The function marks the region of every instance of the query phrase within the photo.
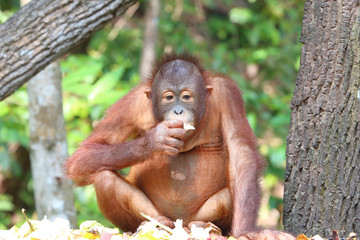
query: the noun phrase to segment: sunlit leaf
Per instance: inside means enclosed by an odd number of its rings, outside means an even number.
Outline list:
[[[285,159],[286,147],[284,146],[282,146],[278,148],[272,150],[270,154],[270,160],[271,164],[277,167],[281,168],[285,166]]]
[[[98,98],[102,98],[107,97],[103,95],[110,95],[114,92],[115,88],[115,87],[119,82],[127,66],[125,65],[120,65],[115,69],[109,72],[99,79],[95,84],[91,92],[88,97],[88,98],[91,103],[95,103],[100,100],[96,99]]]
[[[12,202],[12,197],[8,195],[0,194],[0,211],[10,211],[14,210],[14,206],[15,207],[13,203]]]
[[[247,8],[234,8],[230,10],[229,17],[231,22],[239,24],[244,24],[248,23],[251,19],[253,15],[251,9]]]

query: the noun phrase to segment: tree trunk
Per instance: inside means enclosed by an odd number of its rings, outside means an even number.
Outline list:
[[[284,222],[285,230],[295,234],[305,233],[308,237],[318,234],[329,238],[333,229],[337,229],[343,238],[351,232],[360,233],[360,100],[360,76],[360,26],[359,1],[347,0],[332,1],[308,0],[305,5],[302,34],[300,40],[303,44],[299,71],[291,105],[292,112],[290,129],[287,141],[287,167],[285,175],[284,214]]]
[[[71,181],[65,178],[63,165],[68,156],[65,125],[62,108],[61,73],[59,64],[54,62],[30,80],[28,84],[29,106],[30,151],[32,172],[32,176],[34,184],[35,199],[37,215],[41,220],[45,215],[51,220],[57,217],[61,217],[69,220],[73,228],[76,226],[76,214],[74,206],[74,201],[73,186]]]
[[[29,3],[24,6],[4,23],[0,25],[0,100],[2,100],[11,94],[33,76],[44,68],[50,63],[67,53],[70,49],[89,37],[96,31],[102,27],[115,16],[123,12],[131,5],[137,1],[133,0],[104,0],[100,1],[88,0],[79,0],[75,1],[69,0],[36,0]]]
[[[151,73],[152,67],[155,61],[156,57],[155,45],[157,41],[158,33],[159,16],[160,8],[160,0],[151,0],[148,4],[146,11],[145,22],[145,27],[143,44],[141,61],[140,66],[140,78],[143,82]]]

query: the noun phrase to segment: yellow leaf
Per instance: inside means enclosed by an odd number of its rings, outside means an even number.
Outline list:
[[[157,238],[153,237],[151,233],[149,232],[145,232],[147,233],[141,234],[136,238],[140,240],[140,239],[143,240],[157,240]]]
[[[310,240],[303,234],[301,234],[297,236],[296,240]]]
[[[95,239],[99,238],[99,236],[95,234],[88,232],[86,232],[82,237],[89,239]]]

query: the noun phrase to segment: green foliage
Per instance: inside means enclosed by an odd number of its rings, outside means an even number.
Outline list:
[[[130,61],[119,58],[116,64],[112,64],[112,66],[106,66],[107,59],[104,56],[98,59],[83,55],[72,55],[62,62],[61,67],[64,73],[63,85],[64,97],[64,106],[63,108],[65,120],[70,124],[67,124],[69,148],[71,153],[75,150],[77,144],[89,135],[92,126],[89,123],[98,121],[103,115],[106,109],[117,100],[123,96],[135,85],[138,80],[138,74],[134,75],[127,81],[120,81],[131,66]]]
[[[300,46],[298,39],[301,28],[304,0],[291,0],[287,1],[275,0],[257,0],[239,1],[244,4],[238,7],[235,0],[220,1],[212,0],[205,0],[200,8],[188,0],[183,0],[183,6],[178,5],[182,1],[171,0],[163,1],[159,21],[159,36],[157,44],[157,55],[161,56],[165,50],[173,50],[179,52],[186,50],[200,57],[206,68],[229,75],[237,82],[242,90],[250,123],[259,139],[260,152],[268,162],[264,182],[264,189],[270,192],[269,208],[278,208],[282,200],[272,193],[283,177],[285,162],[286,138],[290,116],[289,106],[299,66]],[[86,47],[86,53],[79,55],[70,55],[61,60],[64,112],[68,138],[69,154],[73,153],[80,142],[88,136],[96,124],[104,115],[105,110],[137,84],[139,80],[138,70],[143,42],[142,38],[144,24],[142,15],[146,9],[147,2],[143,1],[140,10],[116,36],[111,35],[113,28],[110,24],[93,36]],[[28,125],[27,98],[25,87],[20,89],[0,104],[0,174],[18,174],[6,144],[16,142],[28,147]],[[79,215],[79,221],[94,219],[105,223],[97,207],[93,189],[88,187],[76,189],[76,205]],[[0,228],[10,223],[9,215],[2,215],[2,206],[9,214],[13,209],[10,196],[0,194],[0,219],[4,219]],[[0,10],[0,22],[12,13],[7,10],[12,8],[6,0],[6,12]],[[26,191],[31,193],[31,183]],[[0,7],[5,5],[0,0]]]
[[[27,125],[28,118],[27,103],[27,96],[26,89],[23,87],[16,92],[6,101],[0,102],[0,142],[18,142],[25,146],[28,146],[28,138],[26,137],[28,128]]]
[[[19,8],[20,2],[19,0],[0,0],[0,24],[6,21],[13,13],[15,11]]]
[[[17,91],[6,101],[0,102],[0,176],[10,179],[21,179],[26,183],[30,178],[30,174],[24,172],[19,162],[15,161],[9,150],[9,144],[20,144],[27,147],[29,142],[28,135],[28,127],[27,123],[28,119],[27,102],[27,97],[25,88],[23,87]],[[11,218],[18,209],[16,209],[14,204],[15,196],[10,196],[9,194],[0,194],[0,229],[3,229],[11,225]],[[21,196],[16,196],[21,198],[23,201],[25,206],[33,205],[32,188],[26,188],[24,192],[21,191]]]
[[[243,25],[250,22],[250,21],[254,16],[253,11],[252,13],[251,9],[245,8],[234,8],[230,10],[229,14],[229,18],[231,22]]]
[[[6,194],[0,194],[0,229],[6,229],[9,224],[11,223],[10,218],[10,216],[6,213],[14,210],[14,206],[12,202],[12,197]]]

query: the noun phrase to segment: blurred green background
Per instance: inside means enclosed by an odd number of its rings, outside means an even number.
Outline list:
[[[166,0],[162,0],[159,21],[159,34],[156,46],[156,54],[158,58],[166,51],[172,50],[179,52],[186,50],[198,56],[207,69],[224,73],[234,79],[240,85],[246,105],[248,119],[258,139],[260,153],[268,162],[263,181],[263,197],[259,220],[260,224],[265,227],[281,228],[281,219],[284,169],[285,164],[286,139],[290,117],[289,106],[299,65],[301,46],[298,41],[300,33],[305,0]],[[63,96],[69,153],[73,153],[79,143],[89,135],[97,121],[99,121],[107,108],[124,95],[139,82],[139,65],[143,43],[144,17],[148,1],[140,1],[140,6],[137,10],[115,36],[110,34],[116,21],[123,18],[116,19],[94,35],[71,54],[61,58],[61,68],[63,72]],[[6,229],[15,224],[19,225],[24,221],[20,212],[22,208],[26,208],[30,216],[34,217],[33,183],[31,177],[28,148],[29,140],[26,84],[9,97],[0,103],[0,229]],[[78,214],[78,222],[94,219],[107,226],[111,227],[98,210],[93,188],[88,186],[83,188],[76,188],[76,207]],[[19,9],[19,1],[9,0],[0,0],[0,24]]]

